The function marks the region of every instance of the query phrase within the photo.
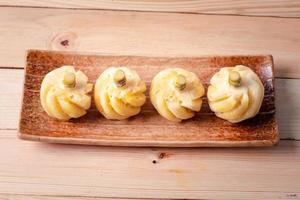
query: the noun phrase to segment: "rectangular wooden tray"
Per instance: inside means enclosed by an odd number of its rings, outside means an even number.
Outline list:
[[[236,56],[192,57],[175,57],[171,58],[159,57],[96,55],[49,51],[29,50],[27,56],[23,100],[19,129],[19,137],[23,139],[49,142],[96,145],[123,146],[152,146],[175,147],[234,147],[257,146],[270,146],[276,144],[279,138],[277,124],[275,117],[275,107],[273,61],[272,56]],[[253,118],[237,124],[233,124],[218,118],[210,110],[205,96],[201,111],[194,118],[180,123],[168,121],[160,116],[153,107],[148,97],[149,87],[152,79],[160,70],[171,67],[180,67],[195,72],[204,83],[206,88],[212,75],[218,71],[221,67],[238,65],[239,64],[249,66],[260,76],[265,88],[265,97],[259,114]],[[82,70],[89,78],[93,84],[103,70],[111,66],[126,66],[136,70],[147,85],[147,101],[139,115],[122,121],[107,120],[98,112],[92,101],[92,107],[85,116],[65,122],[57,121],[47,116],[40,105],[39,94],[41,82],[46,73],[63,65],[73,65],[78,70]]]

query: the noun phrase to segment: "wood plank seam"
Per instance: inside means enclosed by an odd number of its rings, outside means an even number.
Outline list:
[[[20,70],[21,69],[22,70],[25,68],[20,67],[6,66],[0,66],[0,69],[7,69]]]
[[[263,15],[264,16],[259,15],[255,15],[235,14],[222,14],[208,13],[194,12],[174,11],[164,11],[144,10],[139,10],[125,9],[119,10],[121,9],[108,9],[96,8],[98,9],[90,8],[75,8],[61,7],[41,6],[21,6],[13,5],[15,6],[7,5],[2,5],[4,4],[0,5],[0,9],[1,7],[6,8],[4,7],[11,8],[28,8],[47,9],[51,9],[70,10],[89,10],[104,11],[108,11],[127,12],[135,12],[162,13],[171,13],[182,14],[201,15],[210,15],[227,16],[231,16],[250,17],[257,17],[276,18],[293,18],[300,19],[300,17],[287,17],[281,16]]]
[[[258,14],[239,14],[235,13],[235,14],[231,13],[221,12],[215,12],[191,11],[185,11],[175,10],[171,11],[167,10],[157,10],[143,9],[145,10],[118,8],[113,9],[111,8],[97,8],[87,7],[89,8],[81,7],[62,7],[48,6],[44,6],[34,5],[36,6],[28,5],[17,5],[11,4],[13,5],[5,4],[0,4],[0,7],[21,8],[33,8],[52,9],[56,9],[77,10],[97,10],[102,11],[100,10],[113,11],[122,11],[139,12],[143,12],[164,13],[172,13],[191,14],[210,15],[214,15],[235,16],[256,17],[261,17],[282,18],[300,18],[300,17],[296,16],[280,16],[273,14],[266,14],[262,15]],[[293,5],[289,5],[291,6],[287,6],[287,8],[292,8],[295,6]],[[282,7],[278,7],[276,8],[280,8]]]
[[[22,196],[33,197],[48,197],[53,198],[51,197],[58,198],[56,197],[63,198],[89,198],[89,200],[92,199],[102,199],[100,200],[107,199],[116,199],[129,200],[133,200],[137,199],[142,200],[156,200],[161,199],[174,200],[176,199],[164,198],[135,198],[129,197],[131,198],[125,197],[106,197],[92,196],[74,195],[49,195],[33,194],[29,194],[23,193],[25,194],[19,193],[18,194],[12,193],[0,193],[0,195],[10,195]],[[200,199],[188,199],[191,200],[202,200]],[[1,197],[0,198],[2,200]],[[9,200],[8,198],[7,200]]]

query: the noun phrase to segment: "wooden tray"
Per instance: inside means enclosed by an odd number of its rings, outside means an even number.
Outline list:
[[[153,146],[176,147],[234,147],[257,146],[270,146],[276,144],[279,138],[277,124],[275,118],[275,105],[273,67],[273,61],[271,56],[237,56],[215,57],[198,57],[186,58],[175,57],[171,58],[130,56],[113,56],[91,55],[61,52],[30,50],[27,55],[27,59],[21,117],[19,126],[20,138],[30,140],[63,143],[118,146]],[[238,124],[232,124],[215,116],[210,110],[205,97],[201,111],[192,119],[179,123],[167,121],[158,114],[147,97],[147,101],[140,114],[127,120],[119,121],[107,120],[98,112],[93,104],[87,115],[77,119],[73,119],[67,122],[57,121],[47,116],[40,105],[39,94],[41,82],[46,73],[63,65],[74,65],[76,69],[81,70],[89,77],[90,81],[94,82],[103,70],[111,66],[126,66],[136,70],[148,86],[147,95],[149,91],[151,80],[160,70],[171,67],[180,67],[195,72],[205,84],[206,89],[210,79],[221,67],[238,65],[237,64],[249,66],[260,76],[265,88],[265,97],[259,114],[255,117]]]

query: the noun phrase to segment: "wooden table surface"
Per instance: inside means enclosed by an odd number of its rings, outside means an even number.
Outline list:
[[[274,0],[263,1],[255,0],[228,0],[218,1],[166,0],[162,1],[146,0],[93,1],[75,0],[64,1],[46,0],[0,0],[0,176],[0,199],[83,200],[146,198],[189,199],[300,199],[300,29],[300,0]],[[144,55],[167,56],[171,55],[188,56],[246,54],[273,54],[275,63],[277,116],[281,140],[278,146],[267,148],[123,148],[50,144],[25,141],[17,139],[17,131],[21,101],[25,58],[25,51],[30,48],[92,52],[108,54]]]

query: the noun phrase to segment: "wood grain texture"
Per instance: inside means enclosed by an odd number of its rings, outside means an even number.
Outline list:
[[[0,200],[43,200],[82,199],[95,200],[102,199],[121,199],[128,197],[139,199],[143,198],[219,199],[299,199],[299,167],[299,141],[283,141],[275,148],[253,149],[185,149],[153,148],[117,148],[65,145],[54,145],[28,142],[17,140],[17,130],[0,130]],[[277,76],[299,77],[298,58],[295,52],[299,52],[298,26],[294,19],[279,21],[269,24],[269,20],[257,18],[258,24],[250,22],[252,34],[242,41],[238,33],[247,32],[248,21],[243,25],[242,17],[231,23],[234,31],[222,30],[206,24],[218,22],[229,26],[220,19],[208,18],[194,19],[204,25],[200,27],[186,22],[186,18],[164,19],[162,24],[156,17],[158,30],[155,30],[154,19],[147,15],[137,21],[125,17],[124,25],[119,17],[100,15],[96,12],[71,12],[40,9],[30,9],[28,10],[7,8],[1,9],[0,18],[1,29],[0,66],[24,67],[24,53],[27,48],[60,49],[60,42],[67,38],[71,38],[67,49],[74,50],[95,51],[109,53],[136,54],[140,53],[156,55],[179,54],[188,54],[205,53],[205,48],[212,52],[208,44],[221,44],[219,50],[214,48],[215,54],[237,51],[241,53],[276,53],[275,64],[280,64],[280,71],[276,71]],[[299,95],[300,79],[276,79],[276,96],[277,114],[282,138],[300,139],[299,130],[300,118]],[[16,129],[20,109],[23,77],[23,70],[0,69],[0,129]],[[192,44],[190,36],[197,34],[205,41],[203,46],[198,37]],[[191,27],[188,34],[179,27]],[[62,1],[47,1],[60,6]],[[134,21],[132,30],[125,24]],[[293,14],[290,7],[287,15]],[[174,26],[174,20],[178,21],[178,26]],[[185,50],[176,49],[178,45]],[[261,5],[272,1],[263,1]],[[167,38],[174,44],[168,44]],[[100,1],[93,1],[93,5],[100,2]],[[145,39],[152,38],[152,43]],[[171,29],[169,36],[165,33]],[[246,41],[248,37],[253,43]],[[86,0],[87,5],[92,3]],[[263,24],[268,24],[267,29]],[[160,43],[165,45],[160,48]],[[187,26],[180,24],[185,22]]]
[[[63,143],[118,146],[162,146],[173,147],[222,146],[226,147],[239,146],[267,146],[274,145],[279,139],[277,123],[275,119],[275,106],[273,66],[272,56],[247,56],[182,58],[178,57],[148,57],[126,56],[108,56],[80,54],[75,54],[63,52],[28,50],[25,78],[23,100],[20,123],[20,137],[24,139]],[[149,92],[150,83],[153,77],[160,71],[167,68],[174,68],[179,67],[195,73],[207,88],[210,78],[224,66],[246,65],[258,74],[265,88],[265,96],[259,113],[253,118],[240,123],[234,124],[219,118],[209,109],[208,102],[204,100],[201,110],[194,118],[178,123],[169,121],[161,117],[150,102],[149,96],[139,115],[125,120],[118,121],[105,119],[93,106],[84,117],[63,122],[55,120],[47,115],[41,107],[39,92],[43,77],[49,72],[63,65],[72,65],[86,74],[91,82],[95,82],[99,75],[107,68],[113,66],[124,66],[135,70],[146,84]]]
[[[1,130],[0,135],[0,157],[5,159],[0,159],[0,193],[36,195],[99,197],[148,198],[209,199],[299,199],[300,183],[300,141],[281,141],[278,146],[270,148],[177,148],[121,148],[35,143],[16,139],[16,130]]]
[[[296,117],[300,115],[300,106],[299,101],[300,97],[299,93],[300,83],[300,79],[289,79],[291,80],[278,79],[275,84],[276,90],[276,105],[277,111],[276,115],[279,122],[279,132],[286,136],[284,138],[296,139],[300,140],[300,118]]]
[[[127,198],[112,198],[90,197],[82,197],[68,196],[58,195],[60,196],[46,195],[34,195],[14,194],[0,194],[0,199],[3,200],[117,200],[131,200]],[[138,198],[141,200],[145,200],[147,199],[142,199]],[[149,200],[148,198],[147,200]]]
[[[255,16],[265,16],[288,17],[300,17],[300,2],[296,0],[270,0],[266,1],[254,0],[219,0],[215,1],[201,0],[162,0],[158,1],[152,0],[113,0],[115,1],[107,0],[98,1],[88,0],[71,0],[67,1],[49,0],[42,0],[38,1],[32,0],[0,0],[0,5],[11,6],[29,6],[63,8],[90,9],[103,9],[124,10],[170,12],[186,12],[191,13],[214,14],[248,15]]]
[[[0,8],[0,43],[1,66],[24,67],[25,51],[30,48],[61,50],[84,51],[120,55],[178,56],[225,55],[258,54],[273,54],[276,67],[275,77],[300,77],[300,69],[298,64],[300,60],[299,54],[300,50],[300,19],[292,19],[260,17],[218,16],[191,14],[165,13],[123,12],[92,10],[76,10],[29,8]]]
[[[0,129],[16,129],[18,124],[21,107],[23,83],[23,70],[17,70],[0,69],[0,92],[1,96],[0,101]]]

